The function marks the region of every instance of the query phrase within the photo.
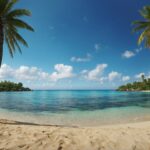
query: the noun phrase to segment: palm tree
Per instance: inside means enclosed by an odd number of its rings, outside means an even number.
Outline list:
[[[19,45],[19,44],[23,44],[24,46],[28,47],[28,45],[26,41],[23,38],[18,32],[19,29],[26,29],[32,31],[34,31],[34,29],[29,25],[25,22],[20,19],[19,18],[23,16],[30,16],[31,14],[29,10],[23,9],[13,9],[14,5],[20,0],[0,0],[0,66],[1,66],[3,55],[3,49],[4,41],[5,41],[8,47],[10,55],[11,55],[12,58],[17,48],[21,54],[21,49]]]
[[[141,75],[142,80],[144,83],[145,78],[144,73],[143,75]]]
[[[150,48],[150,6],[145,6],[140,12],[141,16],[146,20],[142,21],[135,21],[132,23],[136,26],[135,27],[133,31],[135,32],[139,31],[143,31],[142,32],[139,37],[138,42],[139,46],[144,40],[145,42],[145,46],[146,48]]]

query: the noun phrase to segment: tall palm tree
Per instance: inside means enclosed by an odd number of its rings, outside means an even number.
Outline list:
[[[19,29],[26,29],[32,31],[34,31],[34,29],[29,25],[25,22],[20,19],[19,18],[23,16],[30,16],[31,14],[29,10],[23,9],[13,9],[14,5],[20,0],[0,0],[0,66],[1,66],[3,55],[3,49],[4,41],[5,41],[8,47],[11,57],[13,57],[14,54],[17,48],[21,54],[21,49],[19,45],[19,44],[23,44],[23,45],[28,47],[28,45],[26,41],[23,38],[18,32]]]
[[[142,32],[139,37],[138,42],[139,46],[143,41],[145,42],[145,46],[146,48],[150,48],[150,6],[145,6],[140,12],[141,15],[144,19],[144,21],[135,21],[132,23],[136,26],[135,27],[133,31],[135,32],[140,31]]]

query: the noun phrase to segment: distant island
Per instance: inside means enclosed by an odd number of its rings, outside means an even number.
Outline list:
[[[23,84],[21,83],[16,83],[8,81],[4,81],[0,82],[0,92],[2,92],[7,91],[5,92],[10,91],[32,91],[30,90],[32,89],[23,87]]]
[[[147,78],[147,80],[143,74],[142,77],[141,75],[142,81],[141,82],[137,82],[129,83],[125,85],[120,86],[117,90],[118,91],[150,91],[150,78]]]

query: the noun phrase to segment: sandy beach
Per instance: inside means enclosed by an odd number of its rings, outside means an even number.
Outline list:
[[[28,149],[29,150],[150,150],[150,122],[145,122],[135,123],[116,125],[111,125],[95,127],[91,127],[61,126],[56,126],[31,124],[19,122],[5,120],[1,119],[0,122],[0,150],[5,150],[3,149],[12,150],[17,150],[19,149],[24,150]]]
[[[150,91],[150,90],[143,90],[145,91],[141,91],[144,92],[149,93]]]

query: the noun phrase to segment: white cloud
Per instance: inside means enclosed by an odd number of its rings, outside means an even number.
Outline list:
[[[131,51],[127,51],[129,50],[126,51],[121,55],[125,58],[130,58],[135,56],[135,53]]]
[[[121,74],[117,72],[112,71],[112,72],[108,74],[108,80],[111,81],[116,80],[114,79],[119,79],[121,76]]]
[[[37,81],[42,80],[46,80],[50,79],[50,74],[45,72],[40,69],[36,67],[20,66],[19,68],[15,69],[5,64],[3,64],[0,69],[0,79],[2,80],[6,79],[5,80],[12,78],[10,79],[23,80],[28,81],[39,80]]]
[[[57,72],[53,72],[50,76],[50,79],[53,81],[55,81],[66,78],[70,78],[74,76],[73,72],[72,74],[73,68],[74,67],[62,64],[56,64],[58,65],[54,65],[56,66],[54,67],[56,71]]]
[[[14,70],[14,78],[21,80],[33,81],[34,80],[49,80],[50,77],[49,73],[45,72],[40,69],[36,67],[20,66],[18,69]]]
[[[138,48],[131,51],[127,50],[122,54],[122,57],[126,58],[130,58],[135,56],[143,50],[142,46],[141,48]]]
[[[87,53],[85,58],[76,57],[72,57],[70,60],[73,62],[86,62],[90,61],[92,57],[91,54]]]
[[[24,84],[29,86],[35,89],[36,88],[41,87],[50,87],[55,84],[53,83],[55,82],[62,79],[69,78],[73,77],[75,75],[71,72],[73,72],[73,70],[72,66],[70,66],[62,64],[56,64],[54,67],[54,68],[56,71],[51,74],[47,72],[42,71],[40,68],[34,67],[25,66],[21,66],[18,68],[13,68],[5,64],[3,64],[0,69],[0,80],[10,80],[16,82],[23,82]]]
[[[135,76],[136,79],[141,79],[141,76],[146,74],[144,73],[140,73],[136,75]]]
[[[96,81],[103,81],[104,79],[104,77],[102,77],[103,71],[104,73],[105,67],[106,69],[108,65],[106,64],[100,64],[96,66],[96,68],[90,71],[84,70],[81,72],[85,73],[84,76],[86,79]]]
[[[64,86],[66,83],[67,87],[69,87],[68,82],[68,79],[74,78],[75,76],[77,81],[82,77],[87,80],[103,84],[105,81],[106,85],[112,84],[110,85],[111,87],[113,83],[119,84],[117,83],[125,82],[129,80],[130,80],[130,76],[124,75],[121,74],[121,73],[114,71],[107,73],[109,74],[103,74],[106,72],[104,72],[108,66],[107,64],[98,64],[94,69],[90,70],[83,70],[77,75],[73,73],[73,67],[69,65],[60,64],[56,64],[54,67],[54,71],[51,73],[44,71],[41,69],[37,67],[21,66],[17,68],[14,68],[8,65],[4,64],[3,64],[0,69],[0,80],[10,80],[16,82],[21,82],[26,86],[35,89],[47,89]],[[145,75],[144,73],[140,73],[135,76],[135,78],[140,79],[143,74]],[[150,76],[150,72],[149,74],[146,74],[146,78],[149,76]],[[62,80],[61,82],[57,82],[57,81]],[[74,84],[70,85],[73,86],[74,86]],[[63,80],[63,79],[67,79],[67,80]],[[64,83],[63,84],[63,85],[60,84]]]
[[[5,64],[3,64],[0,69],[0,79],[11,78],[12,78],[14,74],[14,70],[9,66]]]
[[[123,82],[129,81],[130,80],[130,76],[123,76],[122,79]]]
[[[121,80],[121,76],[123,79],[124,80],[130,79],[129,78],[129,76],[124,76],[122,77],[122,75],[123,74],[113,71],[109,73],[110,74],[104,76],[103,74],[105,70],[108,66],[107,64],[100,64],[98,65],[97,65],[95,69],[91,70],[90,71],[86,70],[81,71],[81,75],[86,79],[92,81],[97,81],[101,83],[104,83],[105,80],[105,82],[108,81],[106,82],[111,81],[112,83],[112,81],[116,80],[123,81]]]

